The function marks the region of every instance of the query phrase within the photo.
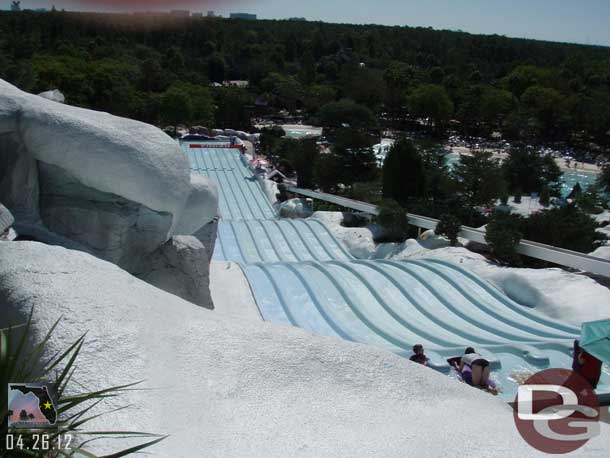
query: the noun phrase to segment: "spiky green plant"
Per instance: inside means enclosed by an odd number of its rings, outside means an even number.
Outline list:
[[[74,391],[72,378],[76,369],[75,363],[85,342],[85,333],[63,352],[59,352],[45,361],[45,350],[61,319],[57,320],[39,343],[31,346],[33,308],[26,323],[0,330],[0,441],[0,457],[20,458],[25,457],[45,458],[66,457],[77,457],[98,458],[84,447],[92,441],[107,437],[124,438],[145,438],[152,439],[102,458],[118,458],[140,451],[161,441],[167,437],[150,433],[127,431],[87,431],[84,427],[92,420],[106,414],[128,408],[128,405],[101,413],[93,414],[92,410],[108,398],[120,396],[123,392],[134,389],[141,381],[94,391],[88,391],[66,394]],[[56,391],[57,421],[52,429],[37,432],[8,430],[8,384],[16,382],[34,383],[43,381],[52,383]],[[74,438],[75,444],[68,449],[28,450],[34,442],[34,434],[43,434],[48,434],[49,444],[56,444],[59,438],[65,438],[68,434]],[[6,450],[7,434],[20,434],[23,441],[23,447],[19,450]]]

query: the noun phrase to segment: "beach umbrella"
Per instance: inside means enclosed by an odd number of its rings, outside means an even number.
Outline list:
[[[580,347],[584,349],[586,352],[607,363],[610,363],[610,319],[602,320],[584,323],[583,324],[581,330]]]

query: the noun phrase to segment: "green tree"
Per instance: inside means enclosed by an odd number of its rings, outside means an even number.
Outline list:
[[[434,123],[435,128],[438,133],[442,132],[443,128],[450,119],[454,110],[454,106],[453,102],[447,93],[444,87],[436,85],[423,85],[418,87],[412,92],[408,98],[408,104],[411,114],[417,117],[424,118],[430,118]]]
[[[222,88],[215,88],[212,93],[216,107],[214,124],[220,128],[225,128],[229,127],[234,129],[249,130],[251,126],[250,123],[250,114],[247,107],[253,103],[253,95],[245,89],[232,87]]]
[[[407,216],[407,210],[394,200],[390,199],[383,201],[378,210],[376,221],[383,229],[382,235],[375,240],[378,242],[390,242],[401,243],[408,237],[409,226]]]
[[[506,86],[515,96],[519,97],[530,87],[545,82],[548,76],[548,71],[544,69],[531,65],[520,65],[514,69],[511,73],[504,78],[504,82]]]
[[[384,199],[392,199],[401,204],[406,205],[411,199],[424,197],[426,190],[426,176],[423,159],[411,141],[407,139],[399,139],[391,147],[384,161],[382,172],[382,193]]]
[[[610,192],[610,164],[605,164],[602,168],[601,173],[598,175],[596,183],[598,187],[602,190],[606,192]]]
[[[158,60],[152,57],[144,60],[140,63],[141,73],[141,86],[144,91],[163,91],[169,86],[168,76],[166,72],[164,72]]]
[[[600,204],[600,198],[598,190],[595,186],[589,186],[586,191],[578,193],[576,197],[575,202],[578,208],[585,212],[589,214],[597,214],[602,213],[603,209]]]
[[[514,148],[509,151],[508,157],[505,160],[502,165],[504,176],[509,185],[509,189],[514,192],[518,189],[525,193],[540,192],[545,185],[552,189],[560,179],[562,172],[552,156],[543,154],[531,148]]]
[[[174,136],[176,133],[178,124],[184,122],[191,117],[194,109],[189,94],[177,87],[173,87],[168,89],[161,98],[160,111],[161,119],[174,127]]]
[[[283,128],[279,126],[274,126],[270,127],[264,127],[261,131],[259,140],[261,149],[264,153],[269,154],[276,154],[278,151],[278,147],[280,144],[280,139],[285,136],[285,132]]]
[[[519,188],[517,188],[514,193],[514,203],[520,204],[522,201],[522,190]]]
[[[449,239],[451,246],[456,246],[458,239],[458,235],[461,229],[461,222],[456,216],[452,214],[446,213],[441,216],[437,225],[435,229],[435,233],[446,237]]]
[[[214,121],[214,116],[215,108],[213,99],[208,89],[205,87],[188,83],[181,83],[177,86],[187,93],[192,103],[192,109],[191,116],[186,121],[192,125],[197,124],[208,126],[212,126]]]
[[[383,77],[386,86],[385,101],[385,105],[390,113],[394,117],[403,118],[405,114],[404,109],[406,99],[405,98],[405,93],[418,82],[419,78],[418,72],[415,67],[400,61],[391,61],[388,65],[384,72]]]
[[[493,129],[502,127],[507,116],[515,108],[515,98],[509,91],[480,84],[466,87],[460,95],[460,101],[456,116],[464,126],[476,134],[480,133],[489,134]]]
[[[206,60],[207,72],[208,80],[212,82],[222,83],[225,79],[226,67],[225,61],[222,55],[218,53],[214,53]]]
[[[213,121],[214,107],[212,100],[207,88],[186,83],[177,83],[168,88],[161,98],[160,111],[161,118],[166,122],[174,126],[174,134],[179,123],[211,125]]]
[[[383,101],[385,83],[379,71],[366,68],[360,68],[355,66],[345,67],[342,78],[342,85],[346,97],[373,110],[377,109]]]
[[[606,241],[606,236],[597,231],[598,223],[574,204],[546,210],[532,214],[526,221],[524,234],[527,239],[571,250],[587,253],[593,251]]]
[[[304,102],[306,109],[312,113],[317,112],[322,106],[335,100],[337,93],[336,89],[329,85],[324,85],[318,84],[310,86],[307,90],[304,98]]]
[[[349,186],[357,182],[364,182],[372,180],[376,177],[378,172],[377,161],[371,146],[371,141],[369,137],[361,131],[353,128],[342,128],[337,131],[336,141],[331,150],[331,154],[338,158],[339,168],[336,175],[338,182],[344,185]]]
[[[337,130],[337,140],[330,150],[319,156],[314,168],[314,178],[317,184],[324,190],[328,192],[350,193],[353,184],[359,182],[367,182],[375,179],[378,174],[376,159],[371,147],[369,138],[358,130],[346,128]]]
[[[550,204],[550,192],[549,187],[545,185],[541,190],[539,200],[540,204],[546,207]]]
[[[276,151],[278,156],[283,159],[288,166],[296,172],[297,176],[297,186],[304,188],[314,188],[314,171],[319,155],[319,150],[315,139],[301,139],[299,140],[285,137],[280,139]]]
[[[518,245],[523,237],[522,224],[523,226],[523,218],[519,216],[496,211],[490,217],[486,227],[485,239],[490,247],[493,254],[500,263],[515,266],[520,266],[522,262],[517,250]]]
[[[529,116],[536,124],[540,130],[540,134],[547,137],[556,134],[557,132],[567,120],[567,114],[565,101],[563,95],[555,89],[537,86],[531,86],[521,95],[521,106]]]
[[[493,154],[489,152],[475,152],[471,155],[462,155],[460,162],[453,168],[453,173],[457,180],[461,191],[472,205],[489,205],[498,198],[505,192],[505,184],[502,175],[502,170],[498,160],[493,158]]]
[[[331,153],[324,153],[326,154],[321,154],[314,166],[314,177],[315,181],[322,191],[330,193],[339,193],[341,183],[338,178],[342,172],[342,159],[339,155]]]
[[[261,81],[261,88],[268,94],[272,105],[278,108],[283,108],[289,110],[293,110],[297,108],[297,103],[302,99],[303,89],[299,81],[295,78],[289,75],[284,75],[276,72],[270,74]]]
[[[331,102],[321,107],[316,116],[324,127],[338,128],[348,126],[354,128],[367,129],[372,128],[377,126],[377,120],[373,113],[370,109],[351,100],[347,99],[343,99],[336,102]]]

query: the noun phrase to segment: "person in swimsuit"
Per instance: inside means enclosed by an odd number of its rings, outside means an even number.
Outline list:
[[[484,358],[475,352],[474,348],[468,347],[460,360],[459,370],[463,374],[468,373],[468,371],[464,371],[465,366],[470,369],[470,375],[464,379],[466,382],[474,386],[479,386],[487,388],[489,384],[489,380],[491,369],[489,361]]]

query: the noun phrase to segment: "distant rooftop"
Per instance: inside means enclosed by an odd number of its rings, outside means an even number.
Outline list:
[[[230,13],[230,18],[233,19],[253,20],[257,20],[257,16],[256,14],[244,13]]]
[[[181,17],[189,17],[190,15],[190,11],[188,10],[171,10],[170,13],[171,15]]]

